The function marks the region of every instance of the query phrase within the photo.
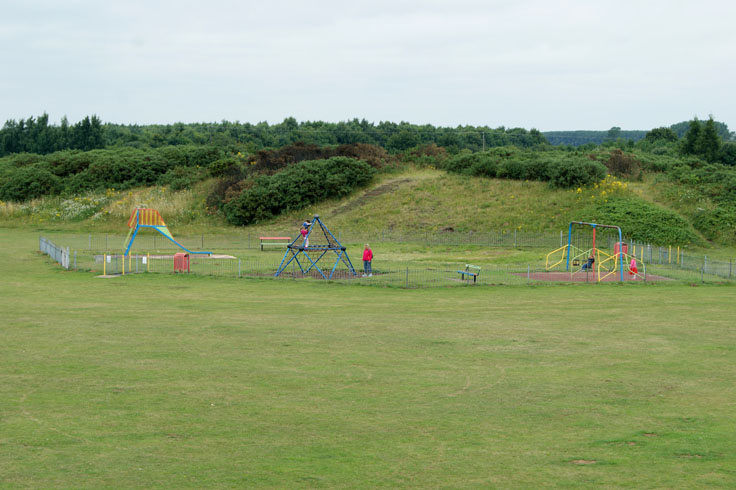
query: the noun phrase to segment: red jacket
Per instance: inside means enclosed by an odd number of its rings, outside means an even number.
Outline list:
[[[372,261],[373,255],[372,250],[370,249],[364,249],[363,254],[363,261]]]

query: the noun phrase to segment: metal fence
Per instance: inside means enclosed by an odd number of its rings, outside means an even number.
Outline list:
[[[390,230],[384,230],[376,232],[354,231],[340,231],[335,235],[341,243],[419,243],[427,245],[472,245],[492,247],[523,247],[556,248],[566,243],[567,237],[564,233],[502,232],[463,233],[457,232],[435,232],[409,233]],[[260,249],[260,236],[297,236],[292,230],[271,230],[265,231],[251,230],[241,233],[186,235],[182,236],[176,235],[177,241],[190,250],[237,250]],[[58,241],[67,245],[74,249],[99,252],[123,250],[126,235],[104,234],[65,234],[58,237]],[[135,240],[132,250],[139,251],[173,250],[178,247],[160,233],[138,234]]]
[[[131,254],[125,258],[120,254],[95,254],[79,253],[76,265],[78,269],[106,275],[125,275],[146,273],[214,276],[236,278],[255,278],[288,281],[294,280],[307,281],[323,281],[319,273],[313,270],[307,273],[302,272],[295,263],[282,272],[279,277],[274,276],[280,262],[280,257],[250,258],[212,258],[205,256],[190,256],[187,272],[175,272],[173,257],[147,254]],[[337,269],[331,282],[356,285],[405,288],[456,287],[479,285],[491,285],[530,284],[538,281],[533,275],[544,271],[530,266],[502,266],[484,267],[476,278],[461,275],[457,264],[438,264],[426,267],[406,266],[374,267],[370,277],[364,276],[362,270],[357,268],[354,275],[343,266]],[[594,280],[591,275],[590,282]]]
[[[177,248],[165,238],[151,235],[137,239],[138,249],[123,260],[120,250],[123,237],[112,247],[111,235],[75,235],[55,237],[56,243],[64,243],[63,248],[42,236],[39,241],[39,250],[49,255],[66,269],[79,269],[101,274],[174,273],[173,257],[159,252]],[[332,281],[342,283],[406,288],[447,287],[474,285],[541,284],[549,281],[542,266],[534,265],[484,265],[479,275],[473,279],[459,273],[460,264],[434,264],[419,268],[416,263],[394,264],[382,268],[380,264],[374,264],[373,277],[364,278],[359,270],[355,276],[340,268]],[[656,276],[678,281],[699,282],[731,281],[735,279],[732,261],[712,260],[707,257],[688,254],[670,247],[660,247],[630,242],[630,253],[635,253],[641,264],[652,278]],[[273,278],[283,254],[265,254],[261,257],[227,258],[190,255],[188,274],[229,277]],[[257,249],[261,242],[242,234],[232,238],[217,236],[217,242],[209,241],[209,236],[201,235],[197,244],[193,236],[181,240],[194,249],[202,247],[237,250],[239,245]],[[493,234],[479,235],[477,245],[486,240],[487,246],[499,246],[503,239],[508,240],[507,246],[523,247],[522,240],[535,236],[533,234],[510,236],[492,241]],[[279,280],[320,280],[317,273],[304,274],[294,265],[279,276]],[[553,240],[552,235],[539,235],[525,243],[555,242],[547,248],[559,247],[560,236],[555,234]],[[385,235],[373,238],[387,241],[416,240],[418,235]],[[593,275],[577,276],[574,281],[595,282]],[[455,235],[453,239],[458,241],[445,243],[469,244]],[[426,243],[434,243],[431,236],[425,235]],[[109,248],[95,249],[105,243]],[[360,241],[367,240],[364,235]]]
[[[39,250],[50,257],[61,265],[65,269],[70,269],[70,251],[69,247],[64,248],[56,245],[43,237],[39,237]]]

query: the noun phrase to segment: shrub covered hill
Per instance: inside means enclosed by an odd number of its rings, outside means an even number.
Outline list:
[[[361,121],[335,124],[285,122],[277,126],[223,123],[205,128],[197,125],[126,127],[100,124],[98,119],[64,127],[49,126],[45,115],[37,120],[5,123],[0,136],[0,219],[4,224],[23,223],[117,230],[132,207],[141,203],[166,209],[167,221],[183,226],[288,226],[315,211],[329,217],[336,227],[432,231],[559,231],[572,219],[618,224],[633,239],[664,245],[712,242],[729,246],[736,245],[736,146],[723,122],[692,120],[685,131],[679,126],[652,129],[637,141],[610,138],[600,144],[552,147],[536,129],[444,128],[383,123],[377,126]]]

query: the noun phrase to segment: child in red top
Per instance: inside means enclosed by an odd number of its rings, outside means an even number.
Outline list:
[[[373,255],[372,251],[367,243],[363,252],[363,258],[364,270],[363,277],[372,277],[372,261]]]
[[[632,258],[629,265],[629,275],[630,275],[632,279],[636,279],[636,275],[638,274],[637,262],[635,258]]]
[[[304,242],[303,246],[305,247],[303,248],[308,248],[309,242],[308,235],[309,231],[309,227],[310,227],[312,223],[308,221],[305,221],[300,232],[303,238]]]

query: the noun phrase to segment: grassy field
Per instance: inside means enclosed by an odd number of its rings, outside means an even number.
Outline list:
[[[140,274],[104,280],[82,272],[66,272],[36,252],[38,233],[0,228],[0,485],[4,488],[205,488],[732,488],[736,486],[735,419],[736,336],[732,286],[638,285],[570,285],[408,290],[348,287],[326,283]]]

